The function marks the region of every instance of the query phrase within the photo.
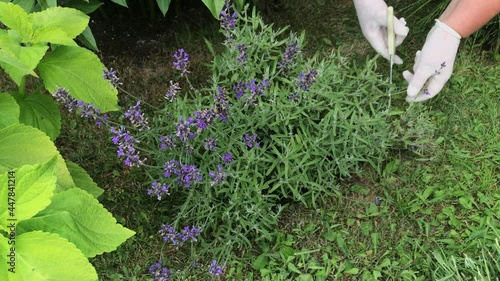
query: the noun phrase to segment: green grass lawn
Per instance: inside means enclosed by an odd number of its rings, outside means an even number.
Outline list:
[[[270,241],[255,242],[253,248],[235,249],[225,260],[225,280],[436,280],[450,276],[451,280],[472,280],[469,276],[486,276],[484,280],[497,280],[500,273],[500,115],[500,67],[489,51],[484,53],[464,42],[455,66],[454,74],[443,91],[435,98],[423,104],[406,104],[403,94],[406,83],[400,73],[413,65],[412,55],[424,42],[425,32],[415,30],[415,37],[409,38],[398,50],[406,63],[395,68],[398,93],[394,98],[397,108],[413,107],[404,118],[425,144],[414,153],[409,149],[393,150],[380,174],[367,167],[360,175],[343,180],[331,196],[323,199],[314,207],[306,207],[299,203],[289,203],[283,213]],[[144,177],[140,170],[124,171],[106,132],[69,115],[63,121],[63,132],[57,143],[64,158],[80,164],[105,191],[101,198],[102,204],[124,225],[138,233],[115,251],[92,259],[102,280],[148,280],[147,268],[161,256],[167,258],[169,267],[178,271],[174,280],[212,280],[199,272],[206,270],[206,263],[200,269],[192,268],[193,258],[209,262],[211,255],[193,257],[192,253],[207,246],[200,243],[180,250],[165,244],[157,234],[158,229],[171,215],[162,203],[148,197],[141,181]],[[310,51],[338,49],[353,60],[361,62],[374,55],[359,30],[351,1],[343,1],[337,6],[311,1],[289,1],[285,9],[264,15],[267,21],[275,19],[277,25],[290,25],[293,31],[306,30]],[[139,63],[127,62],[126,56],[102,57],[110,66],[118,70],[126,87],[152,103],[158,102],[163,94],[170,71],[164,55],[180,47],[190,50],[193,62],[206,62],[210,59],[202,38],[207,37],[213,42],[220,42],[221,38],[214,30],[218,26],[209,24],[204,27],[179,26],[180,33],[172,43]],[[195,82],[201,84],[209,78],[205,69],[201,66],[194,70]],[[378,58],[378,68],[381,73],[388,73],[388,63]],[[423,119],[431,121],[431,128],[421,128],[416,124]]]

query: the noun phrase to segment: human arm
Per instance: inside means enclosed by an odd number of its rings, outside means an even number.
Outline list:
[[[431,30],[428,35],[422,50],[417,52],[413,72],[406,71],[402,74],[409,84],[407,91],[407,101],[412,102],[416,102],[428,100],[438,94],[452,75],[454,63],[460,42],[461,37],[467,37],[486,23],[500,11],[500,0],[453,0]]]
[[[453,0],[444,12],[440,17],[439,20],[447,25],[457,32],[461,37],[466,38],[483,26],[490,20],[500,12],[500,0]]]

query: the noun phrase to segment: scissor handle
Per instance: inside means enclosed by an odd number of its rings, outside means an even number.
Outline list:
[[[394,27],[394,19],[393,8],[394,7],[390,6],[387,9],[387,20],[388,40],[388,49],[389,55],[394,55],[395,53],[395,46],[394,42],[395,38]]]

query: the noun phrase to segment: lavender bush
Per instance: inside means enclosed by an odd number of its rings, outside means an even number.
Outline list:
[[[227,3],[221,14],[221,31],[225,38],[225,52],[216,55],[208,42],[214,56],[211,66],[212,76],[206,87],[198,89],[189,82],[190,64],[188,50],[180,49],[174,53],[171,63],[177,74],[168,84],[163,108],[154,110],[154,118],[143,114],[143,104],[139,100],[124,113],[126,124],[111,127],[112,142],[117,146],[117,155],[125,166],[143,168],[150,181],[145,184],[145,195],[162,202],[157,212],[171,214],[159,228],[159,236],[169,245],[179,248],[186,243],[204,243],[214,257],[212,262],[205,261],[207,273],[215,277],[223,274],[227,256],[232,250],[248,247],[262,239],[269,239],[287,200],[301,202],[307,206],[314,206],[321,197],[337,192],[339,180],[353,175],[369,167],[379,171],[389,149],[396,141],[391,126],[395,115],[390,109],[386,82],[375,72],[373,60],[359,68],[349,64],[339,53],[332,53],[320,59],[318,55],[306,56],[303,34],[286,33],[286,28],[275,30],[254,13],[237,15]],[[168,280],[173,273],[159,262],[149,268],[154,280]],[[114,73],[106,72],[105,77],[114,85],[121,88]]]

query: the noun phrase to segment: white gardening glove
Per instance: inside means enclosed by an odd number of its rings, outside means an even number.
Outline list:
[[[378,53],[388,60],[389,60],[387,27],[387,4],[382,0],[354,0],[354,3],[361,29],[363,34],[370,44],[375,50]],[[395,46],[400,45],[406,37],[410,29],[406,25],[404,18],[398,19],[394,16],[394,28],[396,37],[395,40]],[[394,58],[394,63],[398,64],[402,64],[402,60],[397,54]]]
[[[427,36],[426,41],[421,51],[417,52],[414,66],[413,68],[414,74],[408,71],[403,71],[403,76],[409,84],[407,91],[407,102],[417,102],[424,101],[433,97],[438,94],[451,76],[453,69],[455,59],[460,42],[461,36],[449,26],[436,19],[436,23]]]

